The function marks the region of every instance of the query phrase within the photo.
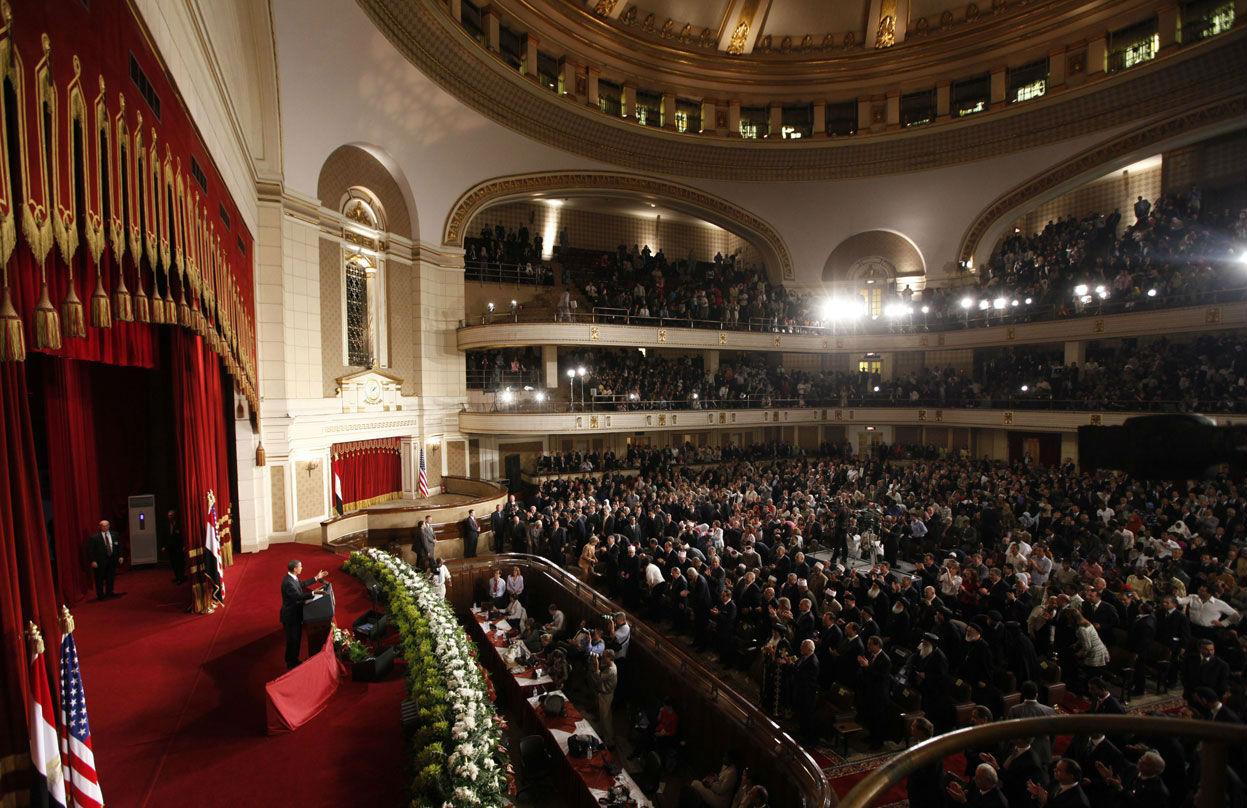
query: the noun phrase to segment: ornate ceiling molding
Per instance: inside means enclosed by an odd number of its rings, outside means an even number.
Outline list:
[[[916,129],[838,139],[786,141],[745,141],[674,133],[625,122],[553,93],[522,76],[476,42],[444,11],[438,0],[356,0],[382,32],[403,55],[450,94],[501,125],[572,154],[643,172],[732,181],[778,181],[843,179],[922,170],[970,162],[1045,145],[1244,93],[1241,75],[1247,75],[1247,28],[1240,28],[1115,77],[987,115],[980,121],[941,122]]]
[[[962,238],[958,253],[959,261],[967,261],[975,254],[984,237],[994,225],[1007,218],[1012,218],[1041,202],[1061,186],[1102,173],[1106,164],[1177,137],[1223,123],[1236,121],[1241,125],[1247,118],[1247,95],[1238,95],[1152,123],[1092,147],[1061,164],[1032,177],[1000,196],[978,214]]]
[[[462,247],[467,225],[477,213],[496,203],[543,194],[571,194],[579,192],[607,193],[645,198],[655,197],[675,207],[688,210],[753,241],[770,267],[778,269],[782,280],[790,281],[795,279],[791,256],[782,238],[773,227],[755,215],[724,199],[688,186],[640,175],[610,172],[581,171],[577,172],[547,172],[499,177],[479,183],[460,196],[448,215],[442,239],[446,245]]]

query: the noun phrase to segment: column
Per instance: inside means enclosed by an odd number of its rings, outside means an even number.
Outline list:
[[[704,133],[708,132],[717,133],[717,102],[713,99],[703,99],[701,103],[701,132]]]
[[[500,52],[500,17],[496,9],[491,6],[482,9],[483,24],[487,37],[487,41],[489,49],[496,53]]]
[[[1179,9],[1176,5],[1166,5],[1157,10],[1157,31],[1159,39],[1159,46],[1160,52],[1166,52],[1178,44],[1178,37],[1180,20]]]
[[[813,104],[813,110],[812,133],[814,137],[821,137],[826,135],[826,101],[818,101]]]
[[[710,377],[717,373],[719,366],[720,351],[716,350],[704,350],[702,353],[703,365],[703,369],[706,375]]]
[[[1086,345],[1086,341],[1068,341],[1064,343],[1064,365],[1078,364],[1081,365],[1085,363]]]
[[[859,97],[857,102],[858,104],[858,130],[861,132],[868,132],[873,130],[875,126],[873,118],[874,103],[870,97]]]
[[[900,125],[900,93],[898,89],[887,93],[886,98],[886,108],[885,123],[888,128],[898,128]]]
[[[561,84],[561,94],[565,96],[570,96],[580,98],[577,94],[577,84],[578,66],[565,58],[560,60],[559,69],[559,76]]]
[[[542,345],[542,362],[544,381],[544,386],[549,389],[555,389],[559,387],[560,380],[558,369],[558,363],[557,346],[549,345]]]
[[[1005,67],[999,67],[991,72],[990,106],[993,107],[1005,103],[1006,99],[1007,83],[1007,71]]]
[[[449,11],[452,18],[458,23],[462,23],[462,0],[449,0]]]
[[[729,101],[728,116],[728,130],[727,135],[730,137],[740,137],[741,106],[740,101],[736,99]]]
[[[951,114],[951,94],[950,83],[946,81],[940,81],[936,87],[936,117],[941,120],[949,118]]]
[[[1105,73],[1107,65],[1107,35],[1102,34],[1098,37],[1090,40],[1087,47],[1087,66],[1086,71],[1089,76]]]
[[[524,34],[523,51],[523,74],[534,81],[538,80],[538,56],[539,40],[537,36],[531,33]]]
[[[773,102],[769,105],[768,114],[768,133],[767,137],[771,139],[778,139],[782,138],[782,106],[777,102]]]
[[[600,69],[592,66],[587,68],[586,99],[586,103],[595,108],[599,107],[599,87]]]
[[[634,84],[626,83],[622,87],[622,96],[623,118],[630,120],[636,120],[636,88]]]
[[[1047,92],[1064,86],[1065,82],[1065,73],[1066,63],[1065,50],[1062,48],[1053,51],[1049,55],[1049,64],[1047,84]]]
[[[881,380],[885,381],[889,381],[893,379],[895,375],[895,354],[892,352],[879,352],[880,362],[880,372]]]
[[[663,129],[676,130],[676,97],[674,92],[663,92],[661,99],[662,125]]]

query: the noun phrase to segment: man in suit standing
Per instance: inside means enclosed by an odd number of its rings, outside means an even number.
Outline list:
[[[882,638],[872,635],[866,642],[866,654],[857,658],[861,668],[857,708],[863,725],[869,733],[869,742],[871,749],[880,749],[883,743],[886,727],[890,697],[891,673],[891,659],[883,650]]]
[[[816,710],[819,676],[819,662],[815,653],[815,644],[813,640],[807,639],[801,643],[799,650],[800,655],[794,671],[793,690],[793,705],[799,717],[801,740],[805,743],[815,743],[818,738],[818,723]]]
[[[280,611],[280,619],[284,629],[286,641],[285,659],[287,668],[292,669],[298,665],[302,641],[303,609],[305,601],[311,597],[308,587],[326,578],[329,572],[323,570],[319,571],[314,578],[301,581],[299,577],[302,571],[303,566],[300,560],[291,560],[288,565],[288,574],[283,579],[281,586],[282,605]]]
[[[174,583],[179,585],[185,582],[185,546],[182,535],[180,522],[176,511],[171,509],[166,513],[166,527],[164,535],[164,546],[174,577]]]
[[[417,545],[413,549],[416,553],[422,566],[431,568],[431,562],[435,558],[436,538],[434,526],[430,518],[426,515],[419,524],[419,533]]]
[[[125,560],[117,536],[111,530],[109,521],[101,520],[98,524],[98,532],[91,534],[88,540],[87,548],[94,579],[97,599],[113,598],[117,566]]]
[[[1050,717],[1057,714],[1052,707],[1037,702],[1038,688],[1035,682],[1027,681],[1021,685],[1020,691],[1022,702],[1010,708],[1006,716],[1009,719],[1017,719]],[[1031,746],[1041,766],[1046,769],[1052,758],[1052,740],[1050,736],[1044,735],[1031,738]]]
[[[507,518],[503,511],[503,503],[497,503],[495,510],[490,516],[490,523],[492,534],[493,550],[497,553],[503,552],[503,544],[507,522]]]
[[[472,558],[476,556],[477,552],[477,543],[479,535],[479,526],[474,515],[474,509],[469,509],[467,516],[463,523],[463,549],[465,558]]]
[[[1090,808],[1090,803],[1081,786],[1082,770],[1078,763],[1067,758],[1059,758],[1053,770],[1055,783],[1051,790],[1031,780],[1027,785],[1027,789],[1032,798],[1034,804],[1040,808]]]

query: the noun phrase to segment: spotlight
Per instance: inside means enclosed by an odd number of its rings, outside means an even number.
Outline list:
[[[698,400],[699,398],[699,393],[695,392],[691,395],[694,400]]]
[[[533,387],[529,385],[525,385],[522,389],[526,392],[531,392],[533,389]]]
[[[1013,307],[1017,307],[1019,305],[1019,301],[1017,299],[1013,299],[1015,300],[1012,300],[1011,304]]]
[[[1108,296],[1108,291],[1102,288],[1097,288],[1097,295],[1102,299],[1106,299]]]
[[[632,393],[630,394],[629,395],[629,399],[634,401],[639,399],[639,397],[637,393]]]
[[[985,299],[980,301],[978,306],[980,310],[986,310],[991,306],[991,302]]]
[[[575,378],[576,374],[575,370],[569,368],[566,372],[567,378],[571,379]]]
[[[535,400],[539,403],[544,403],[546,399],[546,395],[543,391],[538,391],[535,395]]]
[[[874,386],[873,389],[874,392],[880,392],[880,386]]]
[[[492,301],[487,303],[487,310],[492,313],[495,309],[496,308],[496,304]]]
[[[1025,305],[1031,305],[1033,301],[1033,299],[1029,297],[1026,297],[1024,301]]]
[[[1088,304],[1092,302],[1092,295],[1083,295],[1079,300],[1084,304]]]
[[[1088,286],[1085,284],[1080,284],[1075,286],[1073,291],[1076,297],[1082,297],[1086,295],[1088,291]]]
[[[1146,294],[1147,294],[1148,297],[1156,297],[1157,295],[1157,290],[1154,288],[1148,290]]]
[[[1025,384],[1023,384],[1020,389],[1024,393],[1029,391],[1029,386]]]
[[[1098,285],[1093,289],[1097,294],[1103,296],[1106,292],[1106,288],[1102,285]]]
[[[930,310],[930,306],[925,305],[921,307],[921,312],[924,314],[929,314]]]
[[[1240,255],[1238,259],[1239,263],[1247,265],[1247,250],[1244,250]]]
[[[579,366],[576,371],[576,375],[583,378],[587,372],[583,366]]]
[[[997,310],[1005,308],[1006,304],[1006,300],[1003,298],[996,298],[992,303],[992,307]]]
[[[501,397],[501,401],[505,404],[509,404],[513,403],[515,397],[513,392],[508,388],[502,392]]]
[[[960,300],[960,304],[962,308],[967,310],[971,308],[973,304],[973,300],[969,297],[964,297]]]
[[[513,310],[515,308],[519,305],[518,304],[517,300],[513,299],[510,302],[510,306]]]

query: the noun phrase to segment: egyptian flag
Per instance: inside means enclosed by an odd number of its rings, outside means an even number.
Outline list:
[[[333,474],[334,491],[333,489],[333,502],[336,513],[339,515],[344,515],[344,502],[342,494],[342,486],[340,477],[336,471]]]
[[[38,651],[33,657],[31,665],[31,698],[29,714],[30,752],[35,771],[34,781],[31,788],[31,806],[38,808],[64,808],[66,804],[65,782],[53,701],[50,692],[43,655],[42,642],[38,640]]]

